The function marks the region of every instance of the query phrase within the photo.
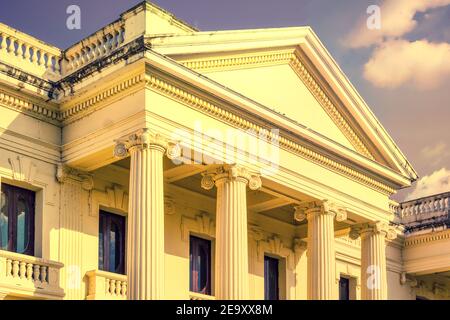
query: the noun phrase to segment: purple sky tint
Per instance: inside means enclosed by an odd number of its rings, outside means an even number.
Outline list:
[[[383,3],[382,0],[239,0],[191,0],[187,1],[173,0],[153,0],[156,4],[172,12],[180,18],[202,30],[238,29],[253,28],[296,26],[308,25],[312,27],[366,101],[422,177],[443,168],[450,170],[450,91],[449,81],[434,89],[423,91],[407,85],[394,89],[378,88],[364,78],[362,69],[372,54],[372,49],[350,49],[342,44],[342,39],[352,31],[358,21],[366,18],[366,10],[369,5]],[[142,1],[138,0],[0,0],[0,21],[62,48],[67,47],[119,17],[120,13]],[[416,13],[417,26],[413,31],[406,34],[404,38],[410,41],[425,39],[432,42],[450,43],[450,5],[422,13]],[[66,28],[66,8],[72,4],[80,5],[82,12],[82,30],[72,31]],[[433,149],[436,153],[434,159],[426,155]],[[397,70],[390,70],[394,75]]]

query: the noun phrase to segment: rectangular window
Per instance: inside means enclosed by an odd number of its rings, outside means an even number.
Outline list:
[[[35,192],[5,184],[1,184],[0,215],[0,249],[4,250],[32,256],[34,255],[35,213]]]
[[[211,241],[192,236],[190,238],[190,291],[207,295],[211,295]]]
[[[341,277],[339,283],[339,300],[350,300],[350,282],[348,278]]]
[[[125,243],[126,235],[125,231],[126,227],[125,217],[101,211],[100,210],[99,229],[99,269],[104,271],[121,274],[125,274]]]
[[[266,256],[264,258],[264,278],[265,296],[265,300],[279,300],[279,261],[280,260]]]

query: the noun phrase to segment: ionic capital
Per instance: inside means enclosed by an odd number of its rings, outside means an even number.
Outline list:
[[[116,144],[113,153],[115,158],[124,158],[128,156],[130,151],[134,148],[139,148],[143,149],[150,148],[159,148],[164,151],[169,159],[174,159],[180,157],[181,153],[181,148],[177,142],[166,139],[159,134],[151,131],[147,129],[143,129],[124,138],[119,139],[115,141]]]
[[[308,215],[315,214],[331,214],[335,216],[336,221],[341,222],[347,220],[347,212],[345,208],[327,200],[322,201],[315,201],[303,203],[296,207],[295,208],[295,212],[294,217],[299,223],[307,219]]]
[[[358,239],[361,235],[366,234],[372,235],[377,234],[381,234],[385,236],[387,240],[393,240],[397,238],[397,233],[394,227],[390,226],[387,222],[376,221],[378,222],[363,223],[363,224],[352,227],[350,233],[350,238],[354,240]]]
[[[240,181],[244,182],[248,185],[251,190],[257,190],[262,187],[262,182],[259,174],[252,173],[247,169],[239,166],[233,165],[225,165],[206,172],[202,174],[201,186],[203,189],[210,190],[219,183],[230,181]]]

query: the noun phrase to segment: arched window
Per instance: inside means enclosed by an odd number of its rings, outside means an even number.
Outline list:
[[[1,184],[0,215],[0,249],[28,255],[34,255],[34,236],[35,228],[34,224],[35,214],[35,192],[5,184]]]
[[[100,213],[99,230],[99,269],[105,271],[122,274],[125,274],[125,217],[101,211]]]
[[[190,291],[207,295],[211,295],[211,241],[192,236],[190,238]]]

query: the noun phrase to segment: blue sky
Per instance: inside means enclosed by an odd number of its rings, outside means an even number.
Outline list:
[[[447,68],[450,63],[446,58],[450,56],[450,1],[442,0],[284,0],[191,0],[187,1],[173,0],[154,0],[153,2],[202,30],[238,29],[295,26],[311,26],[405,154],[421,176],[425,178],[425,182],[437,185],[430,187],[422,186],[422,193],[417,190],[417,195],[433,191],[450,191],[450,73]],[[120,13],[137,4],[141,0],[23,0],[19,1],[1,0],[0,5],[0,21],[61,48],[67,47],[119,17]],[[369,46],[352,48],[348,45],[349,37],[367,17],[366,8],[375,4],[381,6],[381,18],[397,18],[393,1],[402,2],[415,13],[410,19],[415,27],[380,43],[373,43]],[[82,16],[82,30],[68,30],[66,26],[66,8],[72,4],[80,5]],[[414,80],[423,83],[433,82],[436,78],[437,84],[424,90],[421,86],[414,85]],[[398,51],[399,55],[391,66],[383,53],[389,53],[392,58]],[[421,2],[432,1],[437,5],[421,9]],[[371,75],[365,75],[365,66],[371,60]],[[411,52],[423,52],[423,56],[411,58]],[[389,77],[395,79],[402,76],[393,87]],[[436,67],[432,62],[438,59],[444,60]],[[408,192],[401,192],[401,198]],[[415,70],[408,72],[408,67]],[[423,79],[416,75],[423,74]]]

